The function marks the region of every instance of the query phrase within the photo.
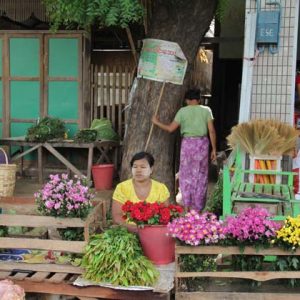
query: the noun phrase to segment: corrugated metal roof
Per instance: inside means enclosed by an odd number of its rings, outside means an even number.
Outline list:
[[[44,6],[43,5],[41,0],[0,0],[0,10],[3,15],[4,12],[6,16],[11,19],[16,21],[21,22],[29,18],[29,17],[33,12],[36,17],[42,21],[48,21],[48,18],[46,16],[46,11]]]

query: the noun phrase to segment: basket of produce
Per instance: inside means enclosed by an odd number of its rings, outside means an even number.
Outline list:
[[[0,196],[12,196],[14,192],[16,177],[17,164],[9,164],[8,162],[8,158],[6,153],[1,147],[0,150],[3,154],[5,158],[5,163],[0,164]]]

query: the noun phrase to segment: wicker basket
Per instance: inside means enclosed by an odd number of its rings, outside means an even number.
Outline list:
[[[9,164],[8,162],[8,158],[6,153],[0,146],[0,151],[2,151],[5,157],[6,164],[0,164],[0,196],[12,196],[14,192],[16,177],[17,164]]]

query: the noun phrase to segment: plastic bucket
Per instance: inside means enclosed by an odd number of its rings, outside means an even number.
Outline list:
[[[112,189],[114,166],[113,164],[102,164],[100,165],[96,165],[92,166],[92,171],[93,179],[96,191],[97,190],[108,190]]]
[[[167,226],[163,225],[153,225],[149,226],[145,226],[142,228],[138,228],[138,233],[142,248],[145,256],[149,259],[156,265],[163,265],[168,264],[174,262],[175,258],[175,239],[167,235],[168,231]]]

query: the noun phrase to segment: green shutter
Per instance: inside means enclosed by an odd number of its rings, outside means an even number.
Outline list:
[[[37,81],[11,81],[10,85],[11,103],[11,118],[28,119],[37,119],[39,116],[40,87],[40,83]]]
[[[0,118],[4,117],[3,116],[3,112],[2,110],[3,104],[3,84],[1,79],[0,82]]]
[[[49,77],[78,77],[78,38],[49,38]]]
[[[49,116],[62,118],[63,119],[78,119],[78,82],[70,81],[49,81],[48,102],[48,112]]]
[[[0,76],[1,78],[3,73],[2,68],[2,48],[3,42],[1,38],[0,40]]]
[[[39,63],[40,57],[39,53],[40,49],[39,40],[38,38],[11,38],[9,43],[10,61],[10,76],[38,77],[40,72],[39,71]]]

